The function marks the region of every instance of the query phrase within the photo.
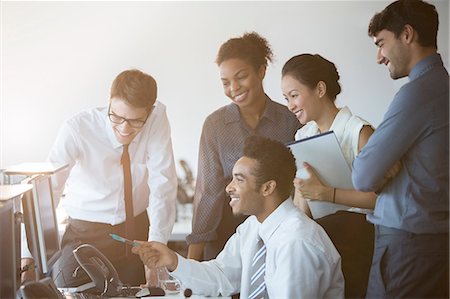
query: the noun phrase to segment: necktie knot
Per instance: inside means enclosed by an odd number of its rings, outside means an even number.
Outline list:
[[[121,158],[121,163],[122,165],[126,165],[126,163],[130,164],[130,159],[128,149],[129,145],[128,144],[124,144],[126,145],[123,145],[123,150]]]

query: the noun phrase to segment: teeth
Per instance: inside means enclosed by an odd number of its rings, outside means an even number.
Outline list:
[[[126,137],[132,134],[130,133],[123,133],[119,131],[117,132],[122,136]]]
[[[234,96],[234,100],[238,101],[242,99],[241,98],[247,93],[245,91],[244,93]]]
[[[231,202],[238,201],[239,201],[239,198],[231,198]]]

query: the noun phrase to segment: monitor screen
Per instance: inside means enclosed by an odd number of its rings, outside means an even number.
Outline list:
[[[32,254],[39,257],[34,256],[35,260],[38,259],[37,264],[42,273],[46,275],[50,272],[54,259],[60,248],[59,232],[51,185],[50,176],[45,175],[41,175],[32,178],[29,182],[33,184],[32,198],[27,201],[28,205],[24,207],[25,217],[28,217],[27,234],[28,241]]]
[[[7,201],[0,201],[0,238],[1,242],[0,251],[0,298],[15,298],[16,290],[18,286],[18,272],[20,268],[20,232],[17,228],[19,227],[15,223],[13,200],[9,200]]]

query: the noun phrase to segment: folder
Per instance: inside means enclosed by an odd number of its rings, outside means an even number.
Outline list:
[[[322,183],[329,186],[342,189],[354,189],[351,177],[351,168],[345,158],[339,143],[333,131],[329,131],[321,134],[306,138],[287,144],[287,145],[291,150],[296,159],[297,171],[296,177],[301,178],[307,178],[307,173],[303,166],[303,162],[306,162],[312,166]]]

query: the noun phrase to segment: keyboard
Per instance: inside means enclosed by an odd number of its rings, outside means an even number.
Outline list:
[[[125,297],[136,298],[135,294],[141,290],[141,288],[139,287],[123,287],[121,291],[120,292],[119,296],[121,297]]]
[[[107,298],[105,297],[104,297],[90,293],[83,292],[71,293],[67,292],[63,294],[66,299],[92,299]]]
[[[101,299],[108,298],[108,296],[95,294],[86,292],[65,292],[64,295],[66,299]],[[123,287],[120,292],[116,295],[111,297],[121,297],[136,298],[136,293],[142,289],[139,287]]]

